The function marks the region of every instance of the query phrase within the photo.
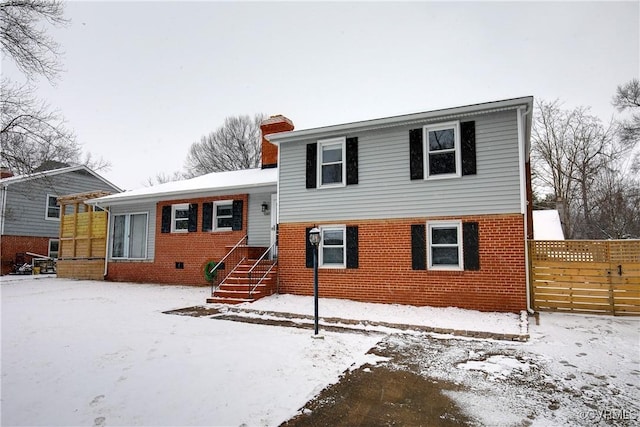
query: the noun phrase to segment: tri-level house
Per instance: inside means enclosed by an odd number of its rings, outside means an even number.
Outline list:
[[[520,311],[527,306],[526,239],[532,235],[529,147],[533,98],[526,97],[447,109],[268,135],[268,140],[279,147],[278,197],[279,215],[279,292],[303,295],[313,294],[313,249],[307,237],[311,228],[317,226],[322,234],[318,250],[320,296],[372,302],[457,307],[487,311]]]
[[[73,166],[49,163],[42,166],[33,173],[14,176],[9,170],[3,170],[0,179],[0,250],[2,261],[2,274],[11,273],[15,266],[30,262],[33,258],[32,254],[47,256],[53,258],[58,258],[60,221],[61,211],[57,198],[69,194],[93,191],[101,191],[109,193],[116,193],[123,190],[87,167],[81,165]]]
[[[526,239],[532,235],[529,146],[533,98],[528,97],[296,131],[290,119],[275,115],[262,124],[262,168],[210,174],[184,181],[168,183],[86,201],[109,211],[109,237],[105,276],[107,280],[177,284],[212,285],[212,302],[234,303],[252,300],[274,292],[307,295],[313,294],[313,247],[309,242],[309,231],[316,226],[322,231],[318,251],[320,296],[371,302],[457,307],[489,311],[519,311],[527,307]]]

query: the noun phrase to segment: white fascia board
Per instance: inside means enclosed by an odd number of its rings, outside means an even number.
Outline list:
[[[441,120],[468,115],[475,115],[485,113],[515,109],[524,106],[530,110],[533,106],[533,96],[503,100],[451,108],[430,111],[405,115],[342,124],[296,131],[285,132],[266,135],[265,138],[270,142],[277,145],[284,143],[298,141],[302,139],[315,138],[352,132],[406,125],[436,119]]]
[[[11,184],[23,182],[40,178],[47,177],[80,171],[85,171],[111,187],[118,192],[124,191],[119,187],[104,178],[86,166],[84,165],[78,165],[76,166],[72,166],[49,170],[11,177],[0,180],[0,184],[5,187]]]
[[[126,192],[115,195],[87,200],[85,203],[92,205],[109,206],[121,205],[140,202],[156,201],[157,202],[184,199],[190,199],[206,197],[213,197],[237,194],[250,194],[268,191],[277,191],[277,185],[275,181],[266,183],[254,184],[250,186],[244,185],[220,187],[216,188],[205,188],[189,190],[177,190],[162,192],[157,192],[146,194],[137,194],[127,195]]]

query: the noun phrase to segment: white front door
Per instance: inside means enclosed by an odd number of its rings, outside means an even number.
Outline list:
[[[270,243],[273,247],[273,251],[271,253],[271,257],[273,258],[277,257],[277,245],[273,245],[277,240],[278,208],[277,203],[277,194],[271,194],[271,218],[270,239]]]

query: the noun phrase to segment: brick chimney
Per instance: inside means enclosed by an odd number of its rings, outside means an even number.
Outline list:
[[[265,137],[266,135],[294,130],[294,126],[290,119],[282,115],[274,115],[263,121],[260,126],[262,137],[262,156],[261,161],[263,169],[268,168],[273,168],[277,167],[278,153],[278,147],[275,145],[270,143]]]
[[[11,171],[11,170],[6,167],[0,167],[0,179],[8,178],[14,176],[14,175]]]

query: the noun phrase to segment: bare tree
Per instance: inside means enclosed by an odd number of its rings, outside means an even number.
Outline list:
[[[178,181],[185,178],[184,172],[179,171],[175,171],[172,173],[168,173],[162,172],[158,173],[155,177],[149,177],[144,185],[147,187],[153,186],[159,184],[170,182]]]
[[[56,77],[61,70],[59,59],[60,53],[60,45],[46,33],[45,29],[39,26],[39,22],[43,20],[55,26],[67,25],[68,21],[63,16],[64,7],[61,1],[53,0],[11,0],[0,3],[0,16],[1,34],[0,41],[2,48],[13,60],[18,67],[29,79],[39,75],[44,76],[51,81]]]
[[[595,189],[594,194],[597,198],[593,215],[594,221],[603,237],[612,239],[633,238],[640,238],[640,181],[636,175],[625,174],[610,168],[605,168],[599,173],[599,178],[595,183]]]
[[[66,125],[63,116],[35,97],[34,92],[34,81],[36,76],[44,76],[52,83],[61,71],[59,45],[47,34],[45,28],[39,24],[43,21],[55,26],[67,25],[68,21],[63,16],[63,3],[56,0],[11,0],[0,3],[0,43],[3,55],[11,58],[27,79],[27,83],[21,84],[13,83],[7,78],[2,78],[0,89],[0,140],[1,150],[0,165],[7,167],[15,174],[29,174],[42,165],[54,162],[61,164],[84,164],[96,170],[108,167],[109,163],[101,159],[93,159],[89,153],[82,157],[82,149],[73,132]]]
[[[1,158],[2,164],[16,174],[28,174],[44,162],[55,161],[66,163],[73,163],[78,161],[81,155],[81,148],[75,141],[73,133],[65,127],[63,118],[57,113],[50,110],[46,104],[37,100],[33,96],[29,87],[25,85],[19,86],[12,84],[6,79],[2,79],[0,98],[0,130]]]
[[[223,125],[213,132],[202,137],[200,141],[192,144],[186,160],[185,167],[187,176],[197,176],[212,172],[236,170],[254,168],[260,166],[261,144],[260,124],[264,119],[264,115],[257,114],[252,117],[245,115],[230,117],[226,118]]]
[[[550,102],[538,101],[532,136],[532,165],[535,171],[535,184],[542,189],[552,192],[564,205],[561,219],[565,228],[565,235],[570,238],[595,238],[602,237],[601,227],[594,218],[595,212],[601,211],[599,204],[607,202],[595,193],[602,171],[615,168],[617,161],[626,150],[615,143],[613,123],[605,127],[598,118],[588,114],[588,109],[583,107],[567,110],[562,109],[558,101]]]

